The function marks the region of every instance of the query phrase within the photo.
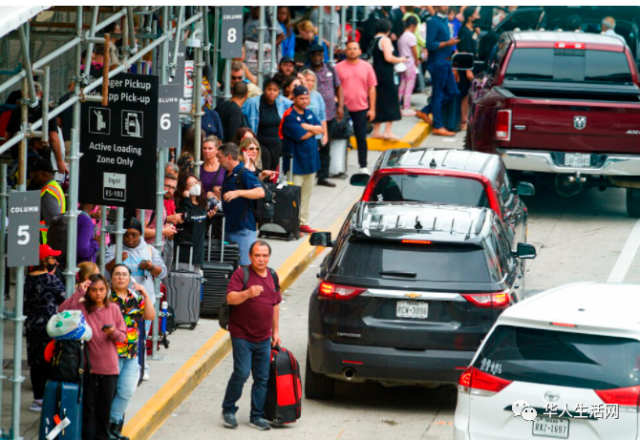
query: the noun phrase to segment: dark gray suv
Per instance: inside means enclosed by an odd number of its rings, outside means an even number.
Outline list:
[[[517,260],[535,258],[536,252],[533,246],[519,242],[517,252],[513,252],[503,223],[492,209],[441,205],[361,203],[355,205],[334,243],[327,232],[312,234],[312,245],[333,246],[332,252],[324,259],[319,275],[320,281],[310,299],[308,345],[305,388],[306,398],[327,399],[333,397],[335,379],[353,382],[376,381],[388,386],[423,384],[456,383],[499,314],[511,304],[523,299],[524,275]]]

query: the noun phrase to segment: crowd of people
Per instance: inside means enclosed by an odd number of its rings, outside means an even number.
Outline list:
[[[45,349],[50,340],[45,323],[60,310],[81,309],[94,336],[87,344],[92,367],[84,383],[83,439],[120,439],[124,413],[139,380],[138,339],[142,331],[148,333],[155,314],[156,293],[153,280],[165,278],[172,267],[201,270],[205,254],[204,245],[207,231],[220,238],[223,212],[226,239],[239,244],[241,265],[251,265],[256,273],[264,274],[271,248],[257,240],[257,224],[253,208],[254,201],[265,197],[263,182],[283,180],[287,170],[293,174],[293,184],[301,187],[300,233],[312,233],[309,211],[314,186],[336,187],[329,174],[334,126],[349,117],[356,142],[359,172],[368,174],[367,133],[371,128],[371,138],[396,142],[392,124],[404,117],[431,123],[434,135],[451,136],[455,133],[445,127],[444,109],[453,99],[460,99],[460,129],[465,130],[468,105],[466,97],[474,79],[474,72],[453,70],[451,59],[456,52],[478,53],[480,7],[441,6],[380,8],[373,11],[370,30],[366,25],[353,39],[349,24],[346,46],[340,47],[339,7],[323,6],[322,39],[319,32],[319,6],[295,17],[287,5],[277,9],[276,48],[271,48],[271,25],[265,31],[266,51],[276,51],[277,73],[258,82],[257,50],[259,7],[248,8],[244,29],[243,56],[231,62],[230,99],[214,102],[210,83],[202,82],[202,132],[185,126],[180,152],[164,169],[164,207],[163,212],[128,210],[125,218],[122,253],[118,260],[112,237],[106,236],[105,274],[98,270],[101,210],[111,208],[81,203],[76,225],[78,274],[75,292],[66,292],[62,273],[65,264],[66,230],[60,219],[68,209],[65,195],[72,111],[65,112],[48,124],[49,145],[34,137],[29,140],[27,165],[28,189],[41,191],[41,240],[39,264],[29,269],[25,283],[25,323],[28,358],[34,397],[31,409],[40,412],[47,375]],[[232,328],[234,358],[266,354],[268,344],[258,343],[260,338],[271,333],[271,322],[265,318],[258,331],[237,323]],[[234,416],[238,398],[249,370],[237,368],[227,389],[223,418],[228,427],[238,426]],[[257,292],[243,289],[239,274],[234,274],[233,287],[238,307]],[[412,108],[412,94],[425,90],[430,82],[431,102],[417,111]],[[20,110],[17,106],[6,123],[6,140],[20,131]],[[8,185],[13,188],[19,180],[17,151],[14,147]],[[154,247],[157,215],[162,217],[162,251]],[[90,66],[99,73],[105,58],[97,45]],[[264,400],[264,361],[253,399]],[[607,16],[602,22],[603,33],[615,36],[615,19]],[[263,288],[271,292],[271,307],[276,307],[281,297],[270,281]],[[40,119],[41,107],[29,108],[29,123]],[[258,406],[251,410],[260,427],[264,414]],[[201,145],[202,164],[196,164],[195,144]],[[16,106],[20,91],[12,93],[6,103]],[[42,86],[36,82],[35,91],[42,98]],[[176,258],[177,248],[189,249]],[[147,364],[142,379],[150,378]]]

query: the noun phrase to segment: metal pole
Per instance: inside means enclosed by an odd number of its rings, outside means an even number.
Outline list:
[[[171,75],[172,79],[176,75],[178,52],[179,44],[181,40],[181,30],[183,21],[184,13],[184,6],[180,6],[179,8],[177,25],[176,28],[176,33],[174,41],[173,54]]]
[[[123,236],[124,232],[123,229],[124,217],[124,210],[122,207],[118,207],[117,210],[115,230],[113,232],[116,237],[116,241],[115,260],[116,263],[122,263],[123,241]]]
[[[24,266],[20,266],[15,269],[16,287],[14,311],[10,319],[14,321],[14,326],[15,330],[14,337],[13,370],[13,374],[10,380],[13,384],[12,409],[12,419],[11,440],[20,440],[20,415],[21,393],[21,383],[25,380],[21,373],[22,364],[23,320],[24,279],[25,273]],[[26,139],[23,139],[20,146],[19,179],[17,191],[26,191],[26,178],[27,144]],[[28,112],[26,100],[22,102],[21,110],[22,122],[22,131],[26,132],[28,124]],[[27,94],[27,79],[23,80],[22,95],[25,98]]]
[[[208,15],[208,6],[201,6],[202,18],[202,23],[204,39],[204,60],[207,66],[211,66],[211,46],[209,34]],[[211,82],[211,78],[207,78],[209,81],[213,89],[213,86]]]
[[[341,49],[345,49],[347,40],[348,40],[346,33],[347,13],[346,7],[341,8],[341,30],[340,47]]]
[[[127,52],[132,55],[137,52],[137,46],[135,32],[135,28],[133,16],[133,7],[127,5],[127,20],[129,29],[128,30],[129,40],[126,42],[128,46],[127,48]]]
[[[26,25],[21,25],[18,29],[21,44],[22,54],[22,58],[25,70],[29,88],[28,89],[29,99],[32,107],[36,107],[38,102],[38,98],[36,93],[35,86],[33,78],[33,73],[30,59],[29,48],[29,44],[27,40],[26,34],[24,29]],[[27,94],[23,92],[22,97],[23,101],[27,99]]]
[[[74,288],[75,283],[77,244],[77,220],[78,212],[77,208],[78,204],[79,178],[79,138],[77,129],[71,128],[71,154],[69,157],[70,164],[69,175],[70,180],[69,189],[69,199],[67,207],[68,210],[66,214],[68,218],[67,255],[67,266],[65,276],[66,291],[69,296]]]
[[[330,19],[329,24],[330,22],[329,49],[329,62],[331,66],[335,66],[334,49],[335,51],[335,39],[334,37],[336,29],[335,16],[335,6],[330,6]]]
[[[0,248],[2,255],[0,255],[0,359],[3,359],[4,337],[4,328],[6,316],[5,313],[5,286],[6,281],[5,278],[8,275],[6,269],[7,258],[6,251],[6,243],[5,236],[7,228],[6,222],[8,213],[7,208],[8,205],[7,200],[8,196],[7,191],[7,164],[0,164]],[[0,371],[0,396],[2,396],[3,388],[3,382],[6,378],[3,371]],[[0,435],[4,435],[4,432],[0,423]],[[0,422],[2,419],[2,409],[0,404]]]
[[[162,46],[159,72],[160,80],[160,84],[167,84],[168,78],[168,74],[167,67],[168,61],[169,41],[168,39],[163,42]],[[168,6],[164,6],[162,10],[163,35],[168,36],[169,32],[169,17]]]
[[[277,34],[277,27],[279,24],[277,18],[277,6],[271,6],[271,25],[272,23],[271,32],[271,50],[270,71],[270,75],[273,76],[277,71],[276,63],[277,61],[277,50],[276,46]]]
[[[318,44],[322,46],[323,33],[324,15],[324,11],[323,6],[318,6]]]
[[[47,65],[43,67],[44,73],[43,96],[42,114],[43,126],[45,129],[42,130],[42,143],[49,143],[49,132],[48,128],[49,116],[50,89],[50,66]],[[64,148],[63,144],[60,148]]]
[[[194,84],[194,107],[193,105],[194,127],[195,132],[194,135],[194,172],[196,176],[200,177],[200,169],[202,164],[201,159],[201,144],[202,116],[204,112],[203,108],[200,103],[202,96],[202,86],[203,52],[202,47],[195,48],[195,70],[196,76]]]
[[[230,59],[225,59],[224,83],[224,92],[223,99],[225,100],[229,100],[231,96],[230,88],[231,72],[231,66],[232,60]]]
[[[364,14],[363,19],[365,22],[368,18],[370,14],[370,12],[369,7],[365,5],[364,8]]]
[[[213,93],[213,108],[215,108],[217,103],[217,99],[219,94],[218,87],[218,74],[219,68],[220,46],[220,38],[219,40],[220,32],[219,24],[220,22],[220,6],[215,7],[214,20],[213,51],[213,81],[214,81],[211,85]]]
[[[100,257],[99,262],[100,272],[104,274],[105,272],[106,260],[105,262],[106,250],[106,243],[107,223],[107,205],[101,207],[101,211],[100,248]]]
[[[356,41],[356,35],[357,15],[357,6],[353,6],[352,13],[352,17],[351,21],[352,27],[352,41]],[[342,40],[345,42],[345,47],[346,45],[346,40]]]
[[[87,49],[86,54],[84,67],[84,75],[89,75],[92,59],[94,44],[90,42]],[[99,10],[99,6],[94,6],[92,13],[91,27],[89,31],[89,36],[93,38],[95,35],[98,16]]]
[[[258,86],[261,90],[263,86],[264,74],[264,33],[265,29],[266,31],[265,12],[265,6],[259,6],[259,15],[258,38],[258,71]],[[229,64],[232,60],[228,60]]]

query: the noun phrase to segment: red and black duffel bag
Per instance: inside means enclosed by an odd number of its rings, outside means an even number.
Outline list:
[[[295,422],[301,417],[301,405],[302,391],[300,370],[298,362],[292,353],[284,348],[277,346],[272,348],[267,398],[265,406],[266,419],[272,422],[275,427]]]

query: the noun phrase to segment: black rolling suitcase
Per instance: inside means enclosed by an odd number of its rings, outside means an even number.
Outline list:
[[[259,228],[259,237],[270,237],[285,238],[288,242],[292,239],[297,240],[300,236],[300,217],[301,187],[291,184],[292,178],[292,166],[290,163],[289,172],[289,181],[284,177],[282,158],[280,159],[280,181],[277,183],[266,183],[265,186],[272,192],[274,201],[274,215],[273,222],[261,224]]]
[[[203,289],[203,296],[201,308],[201,314],[204,316],[217,316],[221,304],[227,292],[227,287],[231,276],[237,267],[239,258],[239,252],[238,245],[234,243],[225,244],[225,220],[223,216],[222,221],[222,235],[217,251],[212,251],[212,235],[211,226],[209,229],[207,260],[202,266],[204,280]]]
[[[167,302],[174,309],[176,326],[189,325],[191,330],[195,329],[199,319],[200,314],[202,287],[202,276],[198,273],[194,272],[193,265],[193,247],[190,246],[189,270],[179,269],[170,271],[166,281],[167,293]],[[175,266],[177,267],[179,262],[180,246],[176,246],[176,251]]]

